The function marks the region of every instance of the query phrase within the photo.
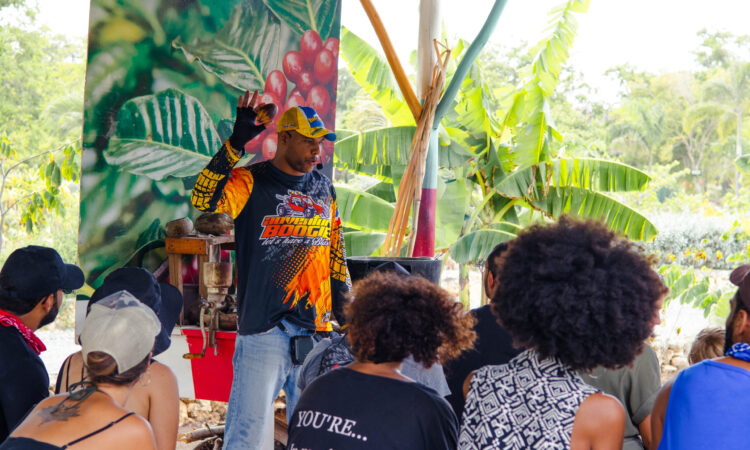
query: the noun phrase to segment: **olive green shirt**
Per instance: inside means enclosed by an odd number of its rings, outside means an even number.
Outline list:
[[[638,425],[650,414],[661,386],[659,361],[653,348],[646,344],[631,366],[615,370],[596,368],[589,374],[580,374],[586,383],[616,397],[622,404],[626,412],[626,417],[623,450],[640,450],[644,449],[640,436]]]

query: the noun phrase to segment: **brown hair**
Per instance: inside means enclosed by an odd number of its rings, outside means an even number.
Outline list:
[[[476,336],[473,328],[475,320],[447,291],[419,276],[404,276],[391,272],[374,272],[354,284],[353,291],[354,300],[347,306],[346,316],[350,318],[349,337],[354,354],[358,360],[377,363],[402,361],[411,354],[415,361],[428,367],[437,361],[445,362],[458,356],[463,350],[472,346]]]
[[[135,366],[120,374],[117,370],[116,362],[113,357],[106,353],[97,351],[93,351],[87,354],[85,364],[88,373],[87,377],[92,383],[97,384],[128,385],[136,381],[147,368],[152,355],[150,354]]]
[[[692,344],[688,356],[688,360],[691,365],[695,364],[706,359],[712,359],[723,355],[725,335],[725,330],[718,328],[705,328],[699,332]]]

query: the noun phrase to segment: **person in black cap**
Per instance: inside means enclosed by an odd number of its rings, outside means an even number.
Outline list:
[[[95,304],[114,293],[125,290],[154,311],[161,324],[161,331],[156,335],[153,351],[154,356],[164,352],[170,346],[170,336],[183,305],[183,299],[178,289],[167,283],[159,283],[150,272],[142,268],[126,267],[115,270],[104,279],[103,283],[93,294],[87,308],[87,314]],[[179,419],[179,397],[176,377],[167,366],[153,360],[143,379],[135,384],[130,395],[124,405],[125,408],[135,412],[149,421],[153,429],[158,449],[175,449]],[[60,369],[55,390],[56,394],[67,391],[78,382],[90,378],[84,367],[81,351],[67,357]]]
[[[48,396],[49,378],[39,354],[47,348],[34,333],[38,329],[54,321],[62,304],[63,291],[79,289],[84,283],[84,274],[77,266],[64,263],[60,255],[52,248],[37,246],[29,246],[16,250],[8,257],[0,271],[0,365],[0,442],[4,440],[32,407],[37,403]]]

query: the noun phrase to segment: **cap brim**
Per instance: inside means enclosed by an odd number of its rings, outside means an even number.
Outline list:
[[[336,134],[329,130],[325,128],[319,127],[309,129],[295,129],[295,131],[304,136],[313,138],[317,138],[322,137],[327,140],[332,141],[336,141]]]
[[[74,290],[79,289],[83,286],[85,279],[84,275],[82,271],[78,266],[71,264],[65,264],[65,272],[64,276],[62,280],[62,284],[61,289],[68,290]]]
[[[154,350],[154,355],[158,355],[167,349],[171,343],[170,335],[182,310],[183,304],[183,299],[182,295],[177,288],[168,283],[160,282],[161,296],[161,307],[157,313],[157,316],[162,326],[161,330],[155,341]]]

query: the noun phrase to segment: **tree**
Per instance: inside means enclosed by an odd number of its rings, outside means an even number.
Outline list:
[[[67,259],[74,259],[77,242],[75,231],[78,221],[77,201],[74,197],[78,190],[76,182],[79,175],[81,127],[82,123],[85,43],[81,40],[55,36],[36,22],[36,5],[24,0],[0,0],[4,21],[0,31],[0,84],[3,88],[3,96],[0,100],[0,251],[23,244],[45,240],[63,251]],[[5,12],[16,7],[15,22],[8,22]]]
[[[551,103],[576,30],[575,13],[586,11],[587,2],[572,0],[553,10],[551,33],[532,49],[529,65],[519,71],[519,82],[506,102],[497,102],[485,76],[486,72],[478,61],[473,64],[439,129],[441,175],[438,188],[437,248],[447,251],[460,265],[461,280],[466,281],[466,264],[483,261],[495,244],[512,238],[522,225],[544,216],[553,217],[566,213],[603,220],[613,228],[638,239],[650,239],[657,231],[644,216],[604,193],[643,189],[649,178],[645,173],[616,162],[558,155],[563,136],[552,119]],[[398,187],[414,129],[409,117],[400,114],[406,107],[383,59],[375,50],[348,30],[342,30],[342,54],[356,80],[381,106],[392,127],[354,134],[337,142],[335,155],[337,168],[373,178],[380,182],[363,192],[338,189],[341,214],[346,226],[347,248],[371,255],[383,242],[374,238],[372,231],[384,231],[393,208],[388,199]],[[460,59],[467,43],[459,41],[453,48],[454,60]],[[454,67],[449,67],[448,80],[452,79]],[[493,104],[501,105],[501,111],[494,111]],[[468,301],[462,290],[462,301]]]
[[[703,88],[705,97],[710,101],[714,103],[726,112],[734,116],[735,122],[735,156],[740,159],[743,155],[742,140],[742,124],[750,108],[750,63],[744,62],[732,62],[727,69],[720,72],[713,78],[709,80]],[[734,187],[735,197],[739,198],[740,184],[740,169],[735,167]]]
[[[4,227],[9,214],[13,212],[21,212],[21,224],[25,226],[28,233],[32,232],[34,228],[47,222],[46,213],[52,211],[58,215],[62,215],[66,212],[60,199],[63,181],[77,182],[79,177],[80,146],[77,142],[66,144],[55,149],[37,153],[19,159],[17,151],[6,136],[0,136],[0,252],[4,243]],[[38,179],[32,175],[38,166]],[[45,155],[48,161],[43,163]],[[60,158],[60,162],[56,161],[55,157]]]

